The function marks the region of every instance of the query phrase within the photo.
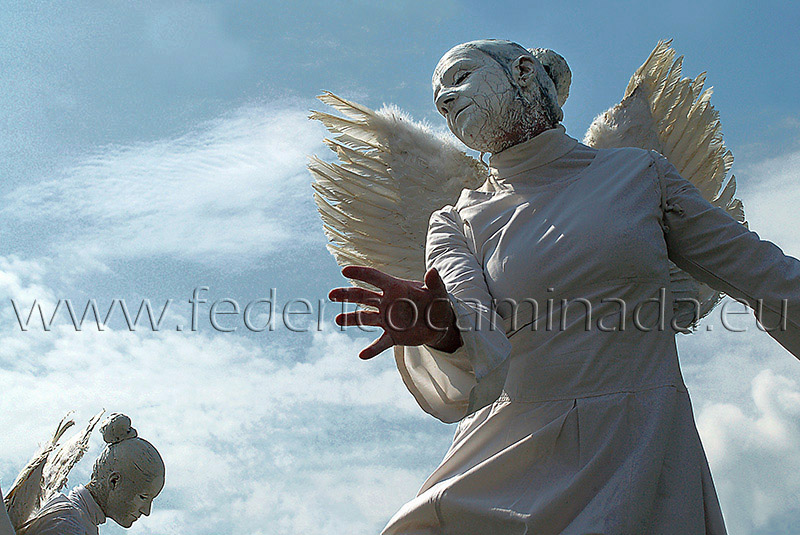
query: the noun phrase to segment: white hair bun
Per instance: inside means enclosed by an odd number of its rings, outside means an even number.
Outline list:
[[[131,421],[129,417],[123,414],[113,413],[108,418],[101,426],[101,431],[104,441],[108,444],[116,444],[128,439],[137,438],[137,433],[135,429],[131,427]]]
[[[565,59],[560,55],[554,51],[546,48],[533,48],[528,50],[535,58],[541,62],[550,78],[555,84],[559,106],[563,106],[569,95],[569,90],[571,82],[571,71]]]

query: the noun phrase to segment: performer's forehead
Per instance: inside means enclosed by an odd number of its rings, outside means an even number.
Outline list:
[[[491,58],[477,48],[463,44],[455,47],[446,52],[438,62],[433,74],[432,79],[434,84],[446,71],[451,65],[457,61],[465,59],[469,60],[484,61]]]

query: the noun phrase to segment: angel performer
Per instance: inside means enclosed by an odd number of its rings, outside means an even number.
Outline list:
[[[65,444],[58,446],[58,440],[73,423],[63,421],[53,439],[19,476],[12,490],[6,498],[6,505],[17,535],[99,535],[98,526],[110,518],[122,527],[129,528],[141,515],[149,516],[153,501],[163,488],[165,480],[165,467],[161,456],[152,444],[138,437],[128,417],[122,414],[112,414],[100,428],[106,447],[95,462],[89,484],[75,487],[67,496],[57,491],[66,483],[68,473],[86,450],[91,433],[100,417],[101,413],[92,419],[84,432],[78,434]]]
[[[432,78],[435,104],[453,134],[467,146],[490,156],[488,175],[479,173],[481,165],[389,108],[377,113],[329,94],[320,97],[349,117],[315,113],[338,137],[327,142],[338,153],[341,164],[312,160],[317,200],[334,255],[360,287],[332,289],[331,300],[361,303],[362,309],[337,316],[337,324],[381,326],[383,334],[359,354],[366,360],[393,346],[400,375],[422,409],[445,422],[459,422],[449,452],[418,492],[388,523],[383,534],[725,534],[723,518],[678,362],[675,333],[687,331],[724,293],[751,306],[768,333],[793,354],[800,357],[800,262],[747,228],[732,176],[725,180],[733,159],[722,143],[717,112],[710,106],[702,75],[693,80],[681,77],[681,61],[663,41],[632,78],[622,102],[595,120],[582,144],[568,135],[560,123],[571,75],[564,59],[549,50],[528,50],[510,41],[479,40],[456,46],[440,59]],[[420,236],[428,220],[423,263]]]

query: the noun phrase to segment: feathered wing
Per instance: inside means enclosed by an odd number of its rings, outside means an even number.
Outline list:
[[[66,485],[69,472],[80,460],[88,449],[89,440],[94,429],[105,411],[101,411],[92,417],[85,428],[80,432],[75,434],[50,454],[44,469],[42,484],[42,503],[46,502]]]
[[[733,161],[733,154],[724,146],[718,113],[710,103],[711,88],[703,90],[705,72],[692,79],[681,77],[682,57],[676,58],[669,41],[660,41],[643,65],[637,69],[631,78],[621,102],[596,118],[586,133],[583,143],[598,148],[633,147],[656,150],[665,156],[677,169],[682,176],[692,182],[712,204],[725,210],[736,220],[746,225],[742,203],[734,197],[736,186],[735,177],[725,180]],[[721,294],[704,284],[699,282],[670,262],[671,289],[676,300],[673,304],[676,324],[685,327],[696,326],[697,321],[711,311],[721,298]],[[687,299],[696,299],[700,306],[698,311],[696,305]]]
[[[339,265],[368,265],[402,278],[421,280],[425,271],[424,251],[428,220],[432,212],[456,201],[462,189],[480,187],[487,174],[485,166],[459,149],[451,139],[435,135],[427,126],[413,121],[396,108],[385,106],[377,112],[366,107],[343,99],[327,91],[318,99],[342,113],[344,117],[314,111],[309,117],[323,123],[334,137],[324,141],[339,158],[336,164],[312,156],[308,167],[314,178],[314,196],[329,242],[328,247]]]
[[[67,415],[60,422],[52,438],[42,446],[20,473],[9,491],[3,499],[13,526],[17,530],[25,523],[40,506],[42,502],[41,498],[42,494],[44,469],[49,456],[55,449],[59,441],[66,431],[76,423]]]
[[[40,448],[38,452],[20,473],[4,500],[12,524],[17,531],[29,520],[38,509],[66,484],[68,474],[71,469],[81,458],[87,449],[91,433],[104,412],[103,410],[91,419],[86,428],[81,432],[76,434],[63,444],[58,443],[64,435],[75,423],[68,415],[61,420],[52,438]]]

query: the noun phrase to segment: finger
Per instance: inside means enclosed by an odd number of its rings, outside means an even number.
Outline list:
[[[441,277],[435,268],[431,268],[426,273],[424,279],[425,286],[437,297],[445,297],[447,294],[447,289]]]
[[[378,312],[361,310],[353,312],[340,314],[336,316],[335,321],[339,326],[382,326],[380,315]]]
[[[361,303],[368,305],[376,305],[380,301],[381,295],[375,292],[363,288],[351,287],[347,287],[345,288],[336,288],[330,291],[328,296],[331,301]]]
[[[373,358],[385,350],[388,349],[394,345],[388,333],[384,332],[384,334],[373,342],[358,354],[360,359],[367,360]]]
[[[388,286],[400,280],[375,268],[364,266],[348,266],[342,269],[342,274],[348,278],[364,282],[385,290]]]

